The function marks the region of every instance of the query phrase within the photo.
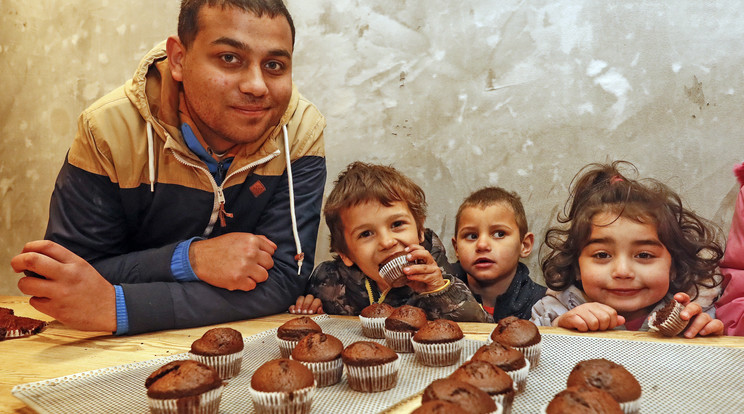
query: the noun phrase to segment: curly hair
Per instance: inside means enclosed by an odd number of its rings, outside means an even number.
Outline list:
[[[350,164],[345,170],[340,173],[327,199],[323,210],[325,219],[330,232],[330,246],[332,252],[348,254],[341,217],[342,211],[354,206],[370,201],[376,201],[385,206],[390,206],[395,202],[405,202],[414,219],[418,232],[423,232],[427,206],[423,190],[411,180],[393,167],[366,163],[357,161]]]
[[[622,173],[626,169],[636,175],[638,171],[634,165],[626,161],[615,161],[610,164],[590,164],[581,169],[573,179],[570,188],[570,195],[563,212],[558,214],[557,221],[566,226],[552,227],[546,233],[544,244],[550,251],[540,262],[547,286],[555,290],[564,290],[573,284],[580,288],[578,259],[591,234],[594,216],[599,213],[608,213],[616,215],[614,221],[622,217],[641,223],[650,223],[656,226],[659,239],[669,252],[672,259],[669,292],[690,292],[693,299],[697,297],[698,286],[713,287],[721,283],[716,277],[718,263],[723,256],[723,249],[719,240],[720,232],[715,224],[701,217],[684,207],[680,197],[666,185],[654,179],[635,180]]]

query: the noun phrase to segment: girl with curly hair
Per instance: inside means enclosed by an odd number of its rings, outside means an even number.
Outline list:
[[[684,207],[679,196],[663,183],[652,179],[634,180],[622,173],[626,170],[637,174],[636,168],[626,161],[616,161],[610,164],[591,164],[580,170],[571,185],[567,213],[559,214],[558,221],[565,226],[548,229],[544,246],[550,250],[540,262],[548,288],[545,296],[532,307],[532,321],[539,325],[564,327],[584,332],[614,329],[619,326],[629,330],[648,330],[648,317],[653,311],[661,308],[673,298],[686,307],[681,313],[682,319],[691,321],[683,334],[687,337],[702,335],[719,335],[723,333],[723,323],[715,318],[714,303],[720,292],[721,278],[716,266],[724,254],[718,239],[720,233],[713,224]]]

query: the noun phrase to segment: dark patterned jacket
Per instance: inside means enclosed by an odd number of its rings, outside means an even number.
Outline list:
[[[463,322],[493,322],[492,318],[483,309],[475,299],[467,286],[452,274],[443,243],[432,230],[426,229],[422,246],[428,250],[442,270],[443,277],[450,281],[450,285],[442,291],[423,295],[418,293],[406,286],[390,289],[383,302],[395,307],[406,304],[419,307],[426,311],[429,320],[440,318]],[[339,258],[321,263],[313,272],[308,282],[306,292],[320,299],[325,313],[340,315],[359,315],[363,308],[371,304],[370,298],[365,283],[365,279],[369,280],[374,302],[379,299],[381,292],[374,281],[366,277],[356,265],[348,267]]]

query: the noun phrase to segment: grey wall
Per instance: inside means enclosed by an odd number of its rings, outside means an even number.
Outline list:
[[[485,185],[498,185],[521,193],[532,229],[540,241],[565,201],[571,177],[586,163],[624,158],[638,165],[641,175],[657,178],[677,189],[691,208],[728,230],[737,186],[730,169],[744,158],[740,121],[744,104],[744,50],[740,47],[744,32],[744,5],[739,1],[580,1],[556,0],[512,1],[472,0],[459,5],[447,0],[288,0],[298,30],[294,77],[301,90],[327,115],[326,143],[329,177],[327,191],[338,172],[355,159],[395,165],[425,189],[431,207],[427,224],[449,243],[459,202],[470,192]],[[179,2],[55,0],[33,3],[3,0],[0,7],[0,127],[0,264],[5,267],[0,280],[0,294],[19,294],[8,263],[26,241],[43,237],[54,178],[72,139],[78,113],[104,93],[126,81],[147,49],[175,31]],[[327,259],[327,230],[321,228],[319,253]],[[538,277],[536,253],[527,262]]]

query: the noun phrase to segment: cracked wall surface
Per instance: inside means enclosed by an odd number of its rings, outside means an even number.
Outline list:
[[[339,171],[354,160],[391,164],[413,178],[426,192],[430,206],[427,223],[450,247],[456,209],[466,194],[486,185],[498,185],[521,194],[531,227],[539,242],[564,206],[571,178],[586,163],[622,159],[635,163],[641,175],[661,179],[681,194],[688,206],[728,231],[737,187],[730,168],[744,159],[741,119],[744,106],[744,50],[739,46],[744,35],[744,3],[730,0],[707,3],[695,1],[503,1],[473,0],[459,4],[443,0],[288,0],[297,30],[293,77],[303,94],[316,104],[329,120],[325,134],[328,165],[327,192]],[[3,0],[0,12],[0,75],[4,91],[0,96],[0,262],[4,268],[0,282],[0,294],[19,294],[9,262],[27,241],[43,237],[52,185],[73,137],[78,114],[100,96],[128,80],[144,53],[175,30],[179,2],[53,0],[37,3]],[[319,256],[327,259],[327,230],[321,225]],[[538,252],[526,261],[539,281]]]

